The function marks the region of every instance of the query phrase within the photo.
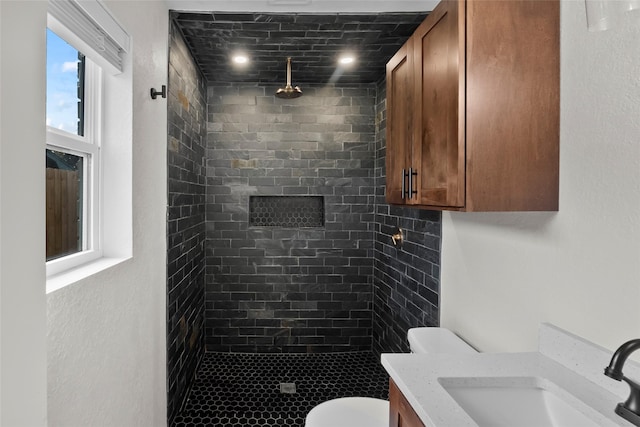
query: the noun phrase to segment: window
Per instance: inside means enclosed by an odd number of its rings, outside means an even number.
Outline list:
[[[98,0],[49,0],[49,12],[47,26],[47,65],[46,76],[47,90],[46,121],[46,248],[47,290],[51,291],[115,264],[131,256],[131,202],[127,195],[131,195],[131,70],[125,70],[126,56],[130,38]]]
[[[101,102],[101,69],[49,28],[47,34],[47,101],[46,110],[47,132],[46,169],[46,261],[62,260],[51,265],[59,264],[63,268],[87,262],[100,256],[99,215],[100,173],[100,137],[99,133]]]

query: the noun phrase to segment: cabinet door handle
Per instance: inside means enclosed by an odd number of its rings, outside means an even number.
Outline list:
[[[405,197],[405,181],[406,175],[404,167],[402,170],[401,189],[401,197],[404,201]]]
[[[413,168],[409,168],[409,199],[413,198]]]
[[[417,191],[413,189],[413,176],[417,176],[417,172],[412,169],[414,168],[409,168],[408,176],[409,180],[408,187],[408,198],[411,199],[415,193],[417,195]]]

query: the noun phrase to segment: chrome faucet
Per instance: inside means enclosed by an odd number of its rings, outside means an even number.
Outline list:
[[[618,404],[616,407],[615,412],[622,417],[636,426],[640,426],[640,384],[633,381],[623,375],[622,369],[628,357],[635,351],[640,349],[640,339],[635,339],[627,342],[620,346],[614,354],[608,367],[605,367],[604,374],[618,381],[624,380],[630,387],[630,394],[627,400]]]

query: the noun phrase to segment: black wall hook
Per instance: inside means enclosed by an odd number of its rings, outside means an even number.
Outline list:
[[[166,86],[167,85],[162,85],[162,90],[160,91],[155,90],[155,88],[151,88],[150,91],[150,95],[152,99],[156,99],[158,95],[161,95],[163,99],[167,97]]]

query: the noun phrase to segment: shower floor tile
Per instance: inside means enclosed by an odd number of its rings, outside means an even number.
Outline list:
[[[350,353],[286,354],[206,353],[199,368],[185,407],[175,419],[173,427],[210,426],[238,427],[251,426],[282,426],[303,427],[306,414],[315,406],[325,401],[341,397],[362,396],[388,399],[388,375],[374,355],[368,352],[351,352]],[[284,393],[280,390],[290,392],[291,383],[295,384],[295,393]]]

